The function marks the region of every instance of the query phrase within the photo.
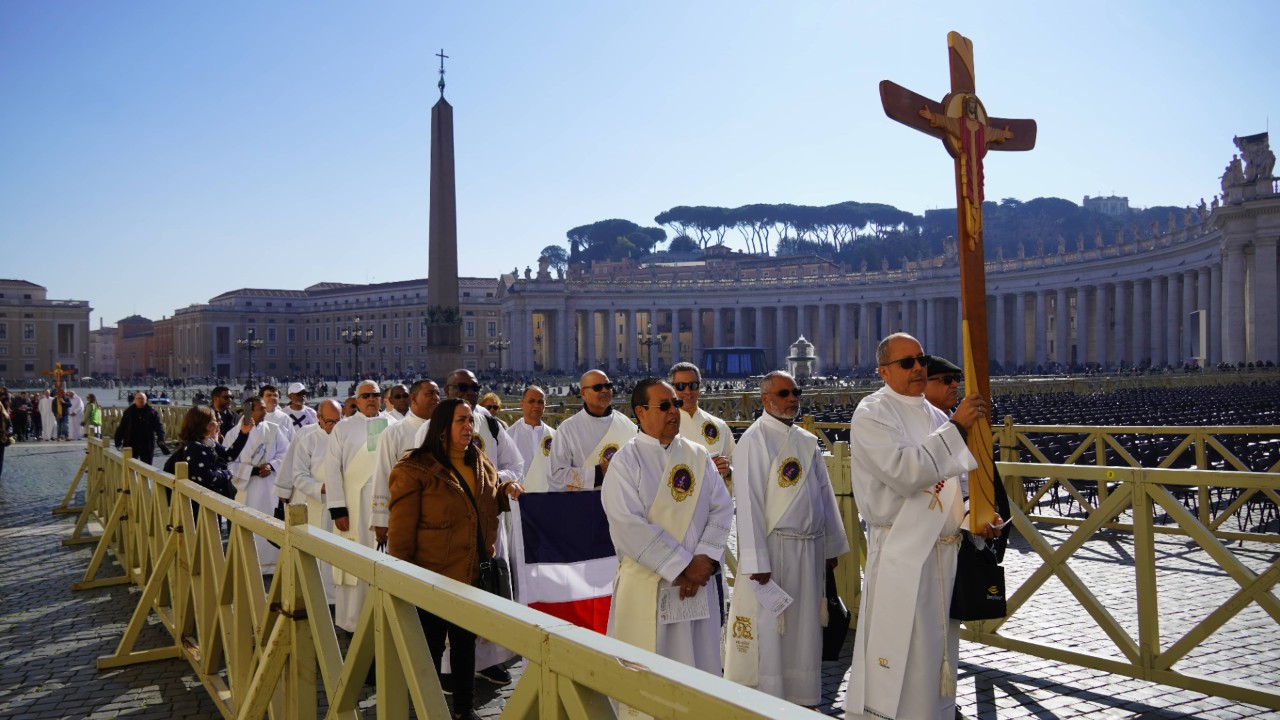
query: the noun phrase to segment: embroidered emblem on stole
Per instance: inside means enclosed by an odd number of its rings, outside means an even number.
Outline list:
[[[551,446],[552,440],[552,436],[548,435],[543,438],[541,442],[541,450],[543,455],[549,457]]]
[[[690,469],[685,464],[680,464],[673,469],[668,479],[668,483],[673,499],[677,502],[682,502],[689,497],[692,493],[694,485],[694,478]]]
[[[718,427],[712,422],[708,421],[702,426],[702,434],[708,445],[709,444],[713,444],[719,439],[720,435]]]
[[[619,445],[615,444],[609,444],[601,452],[601,458],[606,461],[610,461],[619,449]]]
[[[779,466],[778,486],[785,488],[790,487],[796,484],[803,474],[803,467],[797,458],[788,458]]]

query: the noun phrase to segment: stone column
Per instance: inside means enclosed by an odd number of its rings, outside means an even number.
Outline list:
[[[753,345],[758,347],[765,348],[767,358],[769,345],[766,342],[765,324],[764,317],[765,315],[763,307],[757,305],[753,311],[754,332],[755,334]]]
[[[994,323],[989,329],[989,334],[994,350],[995,357],[1002,367],[1007,369],[1009,365],[1009,359],[1007,337],[1007,326],[1006,299],[1003,294],[995,294],[994,299]]]
[[[1183,337],[1186,324],[1186,315],[1183,311],[1183,277],[1181,273],[1175,273],[1167,276],[1167,293],[1166,306],[1170,322],[1166,330],[1165,361],[1175,367],[1180,367],[1186,360],[1187,356],[1183,349]]]
[[[864,367],[874,365],[874,345],[872,340],[870,304],[864,301],[858,304],[858,353],[857,364]]]
[[[665,367],[654,368],[657,373],[664,373],[669,365],[684,359],[683,355],[684,351],[680,337],[680,322],[681,310],[678,308],[673,308],[669,311],[671,318],[671,332],[670,363]]]
[[[1150,313],[1149,342],[1152,361],[1153,366],[1162,366],[1166,363],[1165,350],[1165,337],[1167,333],[1169,318],[1168,310],[1166,306],[1166,294],[1164,286],[1167,279],[1163,276],[1157,276],[1150,279]]]
[[[1027,300],[1025,293],[1019,292],[1015,295],[1015,304],[1013,330],[1013,352],[1011,358],[1012,367],[1016,367],[1027,363],[1027,344],[1026,321]]]
[[[1055,360],[1065,366],[1071,362],[1070,343],[1070,305],[1067,288],[1060,288],[1056,291],[1055,304]],[[1077,312],[1079,309],[1079,291],[1077,291]]]
[[[1115,363],[1118,368],[1122,361],[1131,368],[1135,362],[1134,357],[1134,344],[1129,332],[1130,322],[1133,316],[1129,309],[1133,293],[1130,284],[1126,282],[1117,282],[1114,287],[1114,324],[1109,334],[1114,346]]]
[[[795,338],[787,339],[787,327],[785,305],[776,305],[774,361],[776,367],[785,368],[789,345]]]
[[[1229,244],[1224,240],[1223,249],[1221,333],[1222,353],[1224,361],[1233,364],[1246,361],[1245,328],[1245,260],[1242,244]]]
[[[611,372],[618,370],[618,362],[619,358],[618,345],[618,334],[617,329],[618,321],[616,308],[610,307],[605,314],[608,324],[605,330],[605,336],[607,345],[605,359],[608,367]]]
[[[577,312],[566,308],[554,311],[554,324],[556,340],[555,344],[556,348],[555,356],[551,361],[551,365],[571,375],[576,375],[576,356],[575,352],[576,344],[577,322]]]
[[[624,312],[625,321],[624,338],[624,346],[625,360],[630,372],[636,372],[638,365],[638,310],[633,308]]]
[[[712,322],[712,338],[711,347],[723,347],[727,344],[724,340],[724,332],[722,316],[724,309],[717,307],[712,310],[713,315]]]
[[[736,306],[734,310],[733,332],[727,343],[729,346],[746,347],[753,345],[747,339],[747,334],[745,330],[745,309],[741,306]]]
[[[1221,263],[1210,266],[1210,287],[1207,337],[1208,337],[1210,364],[1216,364],[1223,361],[1222,329],[1224,324],[1222,298],[1222,264]]]
[[[1047,320],[1048,306],[1047,297],[1048,291],[1040,290],[1035,293],[1034,322],[1034,337],[1033,356],[1030,362],[1034,364],[1044,363],[1047,358]]]
[[[1280,361],[1280,327],[1277,323],[1277,239],[1274,235],[1269,237],[1256,237],[1254,245],[1251,309],[1254,322],[1254,355],[1252,359],[1256,362]]]
[[[584,328],[583,356],[582,360],[588,368],[598,368],[597,360],[599,356],[597,349],[597,337],[596,330],[597,310],[588,310],[583,312]]]
[[[853,335],[850,320],[851,315],[849,303],[840,303],[838,309],[836,336],[838,344],[837,365],[841,368],[847,370],[853,366],[852,354],[853,344]]]
[[[1132,320],[1131,329],[1133,364],[1139,363],[1150,358],[1149,342],[1150,336],[1149,328],[1148,307],[1150,294],[1148,281],[1140,280],[1134,280],[1132,286]]]
[[[691,362],[700,366],[700,352],[703,346],[702,329],[702,322],[704,313],[701,308],[695,307],[690,311],[691,319],[691,337],[690,346],[686,352],[685,356],[673,361],[673,363],[683,360]]]
[[[1109,325],[1109,292],[1110,286],[1100,284],[1094,287],[1092,311],[1093,309],[1093,338],[1092,344],[1093,352],[1093,360],[1105,366],[1110,360]]]
[[[1200,317],[1201,327],[1204,328],[1203,334],[1197,334],[1192,340],[1193,344],[1199,342],[1204,337],[1204,345],[1199,349],[1202,364],[1207,364],[1210,355],[1208,337],[1211,320],[1210,305],[1210,267],[1200,267],[1196,272],[1196,293],[1195,310],[1203,311]]]

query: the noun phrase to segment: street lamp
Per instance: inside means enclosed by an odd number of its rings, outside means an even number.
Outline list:
[[[250,328],[247,332],[247,337],[236,340],[236,344],[244,349],[249,354],[250,366],[249,385],[256,390],[254,383],[255,370],[254,353],[263,345],[265,341],[256,338],[256,329]]]
[[[648,326],[648,332],[640,334],[638,338],[638,345],[646,347],[646,372],[652,369],[653,349],[656,345],[660,349],[663,342],[661,335],[655,333],[653,327],[652,322]]]
[[[358,316],[353,319],[353,325],[341,330],[340,337],[344,343],[355,346],[356,370],[356,380],[360,379],[362,372],[362,368],[360,356],[360,350],[362,346],[370,343],[374,334],[371,327],[360,327],[361,320]]]
[[[496,340],[491,340],[488,345],[489,350],[498,352],[498,372],[501,373],[503,365],[502,359],[502,353],[511,346],[512,341],[508,339],[504,339],[500,330]]]

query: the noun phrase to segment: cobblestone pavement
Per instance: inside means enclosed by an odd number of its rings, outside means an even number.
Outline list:
[[[216,718],[219,714],[184,661],[168,660],[99,672],[93,660],[113,651],[135,605],[138,589],[126,586],[79,591],[68,589],[84,573],[93,546],[61,547],[73,526],[73,516],[49,514],[62,497],[83,455],[83,443],[25,443],[9,447],[0,486],[0,566],[7,580],[0,593],[0,718]],[[965,717],[987,720],[1023,718],[1129,718],[1138,719],[1280,717],[1279,712],[967,642],[961,644],[958,704]],[[1165,647],[1239,588],[1205,554],[1184,538],[1158,536],[1158,580],[1162,602],[1161,633]],[[1274,687],[1280,683],[1280,626],[1253,603],[1176,668],[1226,681]],[[1119,657],[1117,651],[1056,578],[1002,629],[1006,634],[1070,647],[1102,657]],[[1104,533],[1087,543],[1070,564],[1124,628],[1137,637],[1131,538],[1122,533]],[[847,644],[841,661],[824,665],[824,714],[841,716],[851,647]],[[1015,587],[1040,564],[1024,542],[1015,542],[1006,559],[1010,587]],[[510,689],[477,682],[476,695],[482,717],[497,717]],[[1277,548],[1231,545],[1234,556],[1256,572],[1275,560]],[[1070,530],[1041,528],[1051,545],[1063,542]],[[162,642],[159,628],[145,630],[141,647]],[[373,718],[374,696],[368,692],[360,707]]]

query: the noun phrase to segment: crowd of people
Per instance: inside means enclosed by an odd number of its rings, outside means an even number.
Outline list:
[[[102,409],[92,392],[83,397],[71,390],[60,388],[29,393],[22,391],[12,394],[5,388],[0,387],[0,406],[3,406],[9,431],[5,436],[15,442],[44,441],[66,441],[82,439],[87,436],[100,438],[102,423]]]

